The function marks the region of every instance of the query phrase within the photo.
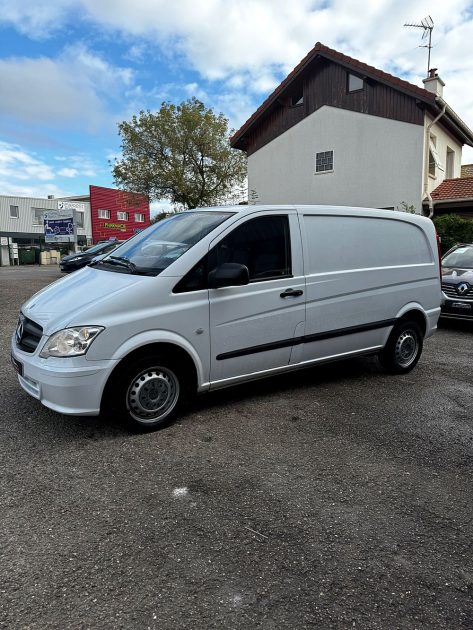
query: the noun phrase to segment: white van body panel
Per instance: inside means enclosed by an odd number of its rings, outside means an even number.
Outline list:
[[[397,319],[411,311],[421,314],[425,322],[425,338],[436,330],[441,298],[435,230],[431,221],[416,215],[371,209],[287,205],[283,206],[243,206],[207,210],[230,211],[232,215],[156,276],[143,276],[104,270],[98,267],[87,267],[56,282],[37,293],[22,306],[22,314],[43,327],[43,335],[34,353],[24,352],[12,338],[11,355],[24,366],[24,373],[19,378],[21,386],[47,406],[63,413],[85,415],[98,414],[104,389],[114,369],[132,352],[159,343],[170,344],[186,352],[195,366],[198,391],[204,391],[340,358],[376,352],[383,348]],[[246,285],[176,292],[176,285],[235,230],[257,217],[288,217],[291,270],[283,277],[261,278]],[[62,328],[87,325],[103,327],[85,355],[69,358],[41,358],[39,354],[50,335]]]
[[[429,236],[417,220],[404,220],[410,215],[404,214],[401,219],[398,213],[355,210],[346,209],[343,213],[329,209],[315,211],[309,208],[299,210],[304,245],[306,281],[306,339],[301,356],[302,361],[322,358],[332,351],[355,351],[361,348],[383,348],[400,311],[415,300],[425,305],[421,310],[435,305],[439,285],[436,252],[429,242]],[[338,331],[341,336],[324,338],[329,331]],[[352,327],[357,331],[346,335]]]

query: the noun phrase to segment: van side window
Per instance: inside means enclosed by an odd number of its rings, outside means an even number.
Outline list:
[[[256,218],[248,221],[238,227],[212,249],[210,253],[209,265],[211,269],[225,263],[237,263],[247,265],[251,282],[291,276],[291,261],[289,223],[287,216],[277,215]]]
[[[186,274],[173,289],[173,293],[180,293],[208,289],[207,280],[209,271],[224,263],[232,262],[247,265],[251,282],[291,276],[291,264],[290,237],[288,217],[278,215],[261,217],[250,220],[238,227],[219,243]]]

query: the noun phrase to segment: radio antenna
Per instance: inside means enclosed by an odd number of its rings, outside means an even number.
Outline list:
[[[434,27],[434,23],[430,15],[425,18],[419,23],[405,23],[403,27],[407,27],[423,29],[422,40],[424,42],[428,36],[428,44],[422,44],[418,46],[428,48],[427,76],[429,76],[431,51],[432,46],[431,42],[432,36],[432,32]]]

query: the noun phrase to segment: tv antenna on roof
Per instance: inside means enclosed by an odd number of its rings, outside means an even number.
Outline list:
[[[430,15],[422,19],[420,23],[405,23],[404,26],[406,27],[419,28],[423,29],[422,41],[426,40],[428,35],[428,44],[422,44],[418,47],[424,47],[428,48],[428,57],[427,72],[427,76],[429,75],[430,65],[430,60],[432,44],[431,45],[432,32],[434,27],[434,23]]]

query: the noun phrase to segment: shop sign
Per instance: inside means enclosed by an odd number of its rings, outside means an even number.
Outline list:
[[[85,204],[81,202],[59,201],[58,202],[58,210],[68,210],[84,212],[85,210]]]
[[[126,224],[116,223],[104,223],[104,227],[106,228],[115,229],[126,230]]]

